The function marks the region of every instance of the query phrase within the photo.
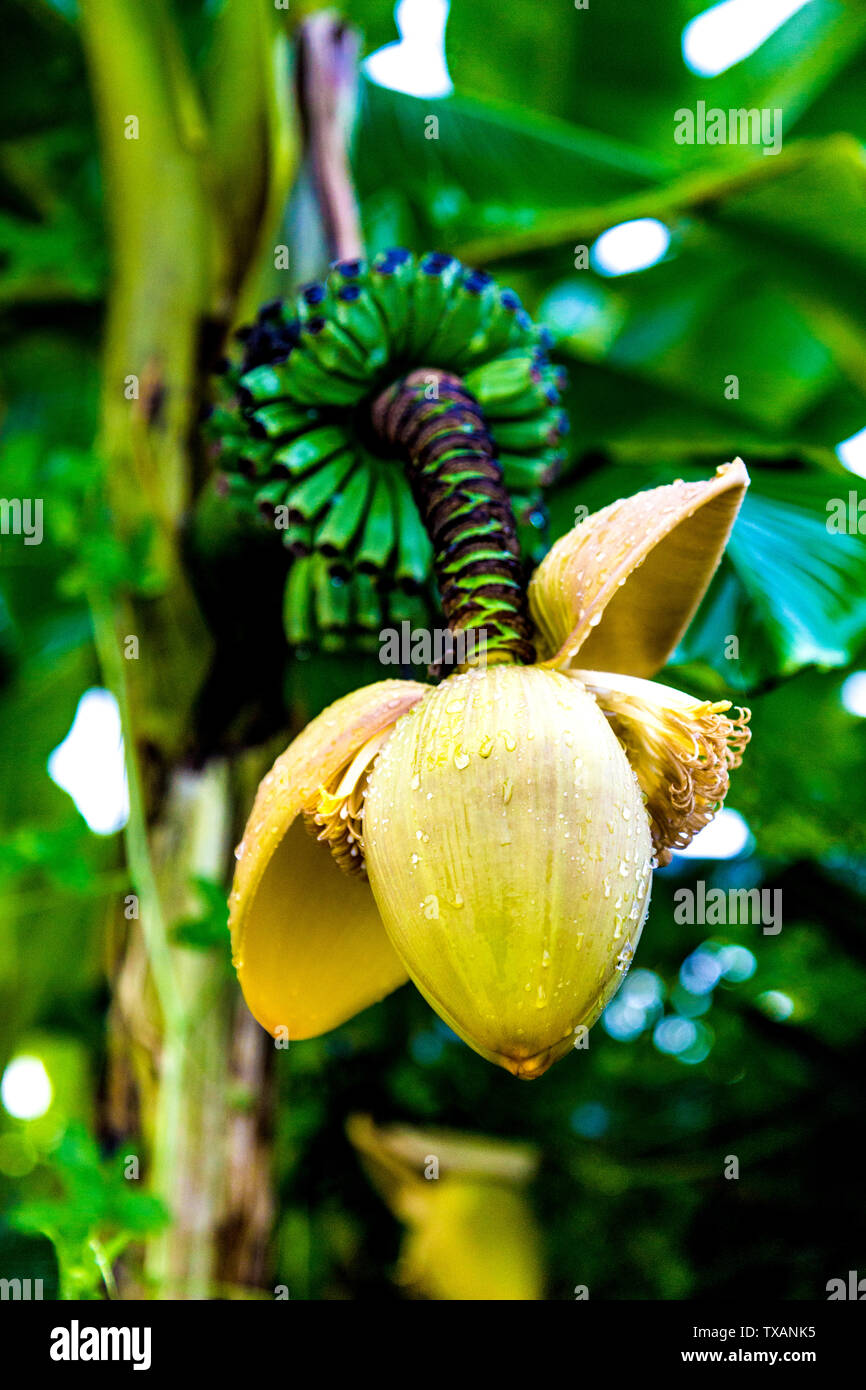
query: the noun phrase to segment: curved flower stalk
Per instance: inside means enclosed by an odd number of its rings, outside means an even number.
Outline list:
[[[579,1042],[620,985],[638,944],[649,901],[652,867],[686,844],[720,806],[749,736],[747,711],[731,715],[729,702],[704,702],[649,680],[676,647],[718,563],[749,479],[739,459],[705,482],[669,484],[628,498],[591,516],[558,541],[531,578],[526,611],[536,663],[510,637],[511,619],[523,611],[513,596],[493,618],[493,663],[459,670],[434,688],[417,682],[382,681],[338,701],[310,724],[278,760],[260,787],[242,844],[229,907],[235,962],[248,1004],[264,1027],[297,1040],[328,1030],[410,978],[446,1022],[479,1054],[522,1078],[535,1078]],[[491,529],[492,549],[498,555],[502,536]]]
[[[210,419],[226,487],[274,521],[291,558],[285,605],[285,630],[291,645],[317,643],[327,650],[377,650],[380,628],[404,620],[419,628],[429,623],[434,571],[450,618],[464,625],[497,616],[487,599],[505,598],[510,645],[520,660],[530,659],[518,535],[526,542],[545,522],[540,490],[556,477],[565,456],[560,444],[569,422],[559,403],[564,372],[549,362],[547,332],[533,323],[515,293],[443,252],[417,257],[398,247],[368,260],[340,260],[323,282],[307,285],[295,299],[265,304],[252,327],[242,330],[243,356],[224,371],[220,401]],[[480,593],[479,569],[487,582]]]
[[[398,1125],[378,1126],[366,1115],[353,1115],[347,1123],[347,1133],[376,1189],[406,1229],[396,1280],[411,1293],[438,1300],[533,1301],[543,1297],[541,1239],[525,1190],[538,1167],[538,1155],[532,1147],[485,1137],[438,1131],[421,1131]]]

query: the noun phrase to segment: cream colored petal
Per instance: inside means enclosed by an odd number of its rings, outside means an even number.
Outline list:
[[[323,790],[342,777],[364,745],[389,728],[430,689],[412,681],[382,681],[355,692],[325,709],[291,744],[262,781],[238,851],[238,860],[230,902],[230,924],[235,964],[247,1004],[258,1021],[272,1034],[298,1040],[327,1032],[405,982],[407,975],[389,942],[367,881],[343,872],[326,845],[313,838],[304,820],[320,806]]]
[[[749,481],[744,463],[739,459],[718,469],[714,478],[704,482],[667,484],[621,500],[592,515],[557,541],[536,571],[529,586],[530,609],[539,634],[538,651],[555,666],[563,669],[579,652],[582,666],[650,677],[663,666],[689,624],[719,562]]]
[[[660,866],[669,862],[673,849],[684,849],[720,808],[728,791],[730,771],[738,767],[750,738],[748,710],[738,709],[735,717],[729,717],[730,701],[704,702],[670,687],[637,678],[604,672],[580,670],[573,673],[595,696],[627,754],[645,796],[654,849]]]

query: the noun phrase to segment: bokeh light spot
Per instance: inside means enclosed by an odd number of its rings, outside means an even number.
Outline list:
[[[641,218],[622,223],[608,229],[599,236],[591,249],[590,260],[592,267],[599,273],[606,276],[617,276],[646,269],[660,261],[667,252],[671,238],[670,231],[662,222],[652,218]]]
[[[93,687],[80,698],[73,723],[66,737],[51,754],[48,760],[48,772],[53,781],[71,796],[78,810],[94,833],[104,835],[116,833],[127,823],[129,802],[120,716],[116,700],[108,690]]]
[[[777,1022],[785,1021],[793,1014],[795,1006],[793,1000],[786,994],[780,991],[771,990],[764,992],[757,997],[756,1004],[768,1017]]]
[[[841,702],[846,710],[853,715],[866,718],[866,671],[860,671],[852,674],[844,681],[840,693]]]
[[[39,1118],[47,1112],[53,1100],[53,1087],[43,1062],[37,1057],[22,1054],[14,1058],[8,1063],[0,1082],[0,1099],[7,1113],[17,1119],[30,1120]]]

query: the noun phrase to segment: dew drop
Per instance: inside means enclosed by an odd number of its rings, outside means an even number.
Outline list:
[[[634,954],[634,949],[630,941],[627,940],[617,959],[616,968],[620,973],[625,973],[628,969]]]

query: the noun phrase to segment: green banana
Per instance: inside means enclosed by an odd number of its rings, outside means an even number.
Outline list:
[[[271,518],[280,505],[288,509],[280,540],[293,557],[284,597],[287,640],[296,645],[318,640],[370,649],[383,620],[399,612],[427,615],[434,553],[407,477],[365,422],[377,394],[415,369],[460,379],[479,406],[507,487],[519,496],[518,528],[538,545],[541,489],[555,477],[566,458],[560,444],[568,422],[559,404],[564,374],[548,361],[546,332],[533,324],[516,295],[483,272],[467,269],[451,254],[436,252],[419,257],[400,247],[332,266],[323,283],[304,286],[294,299],[264,305],[255,323],[239,334],[244,350],[223,372],[221,394],[205,427],[220,446],[219,460],[233,497],[251,497]],[[457,494],[448,517],[472,543],[470,574],[464,561],[439,558],[450,581],[484,600],[485,588],[507,587],[495,525],[485,514],[486,489],[478,487],[470,448],[450,438],[453,394],[438,415],[435,402],[428,418],[437,438],[436,464],[445,487]]]

